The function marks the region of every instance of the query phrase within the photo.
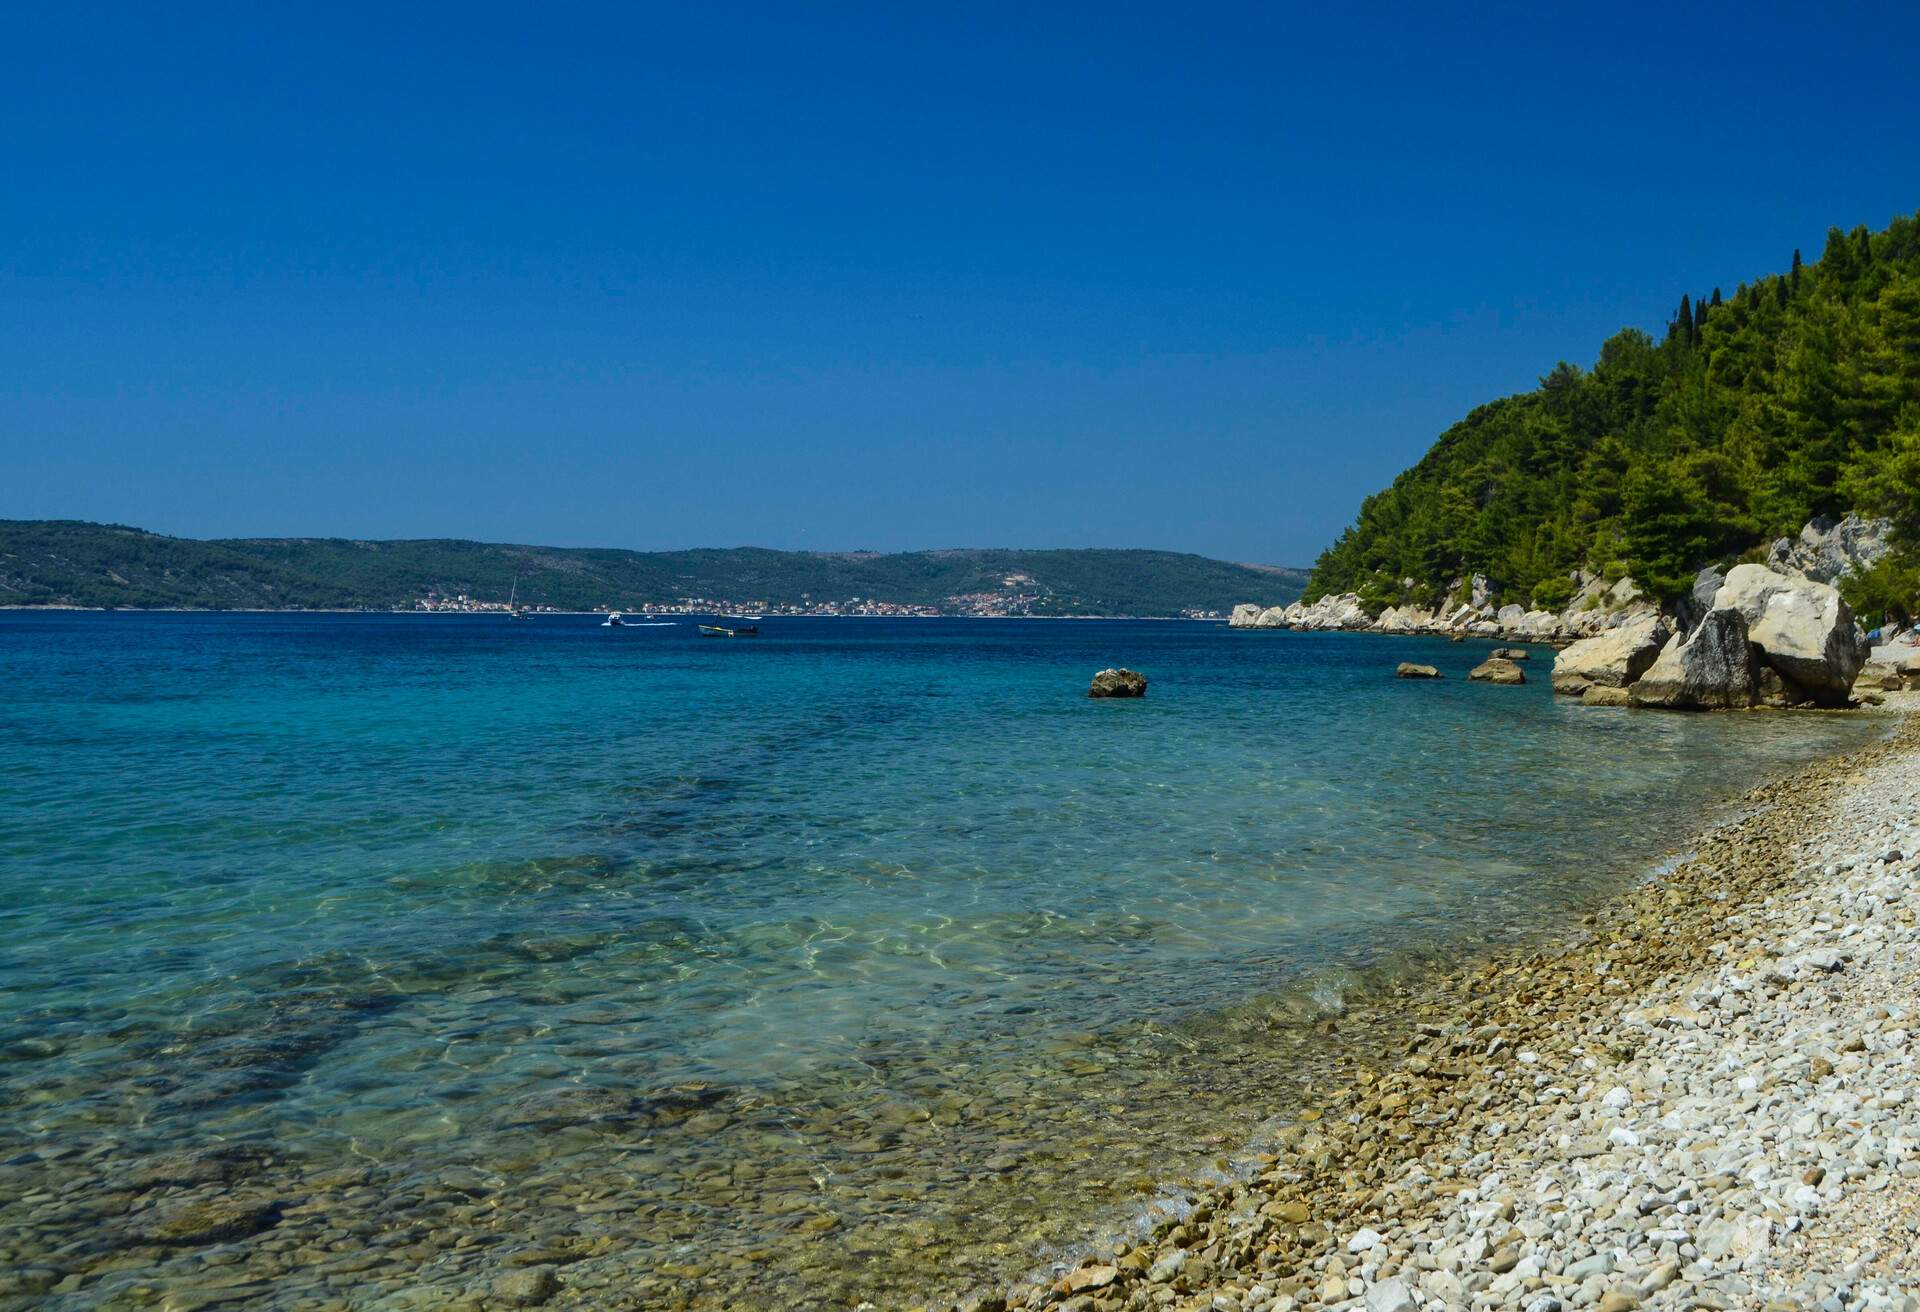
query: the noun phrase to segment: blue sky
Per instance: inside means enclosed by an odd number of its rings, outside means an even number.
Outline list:
[[[1679,296],[1783,268],[1796,245],[1815,255],[1827,230],[1920,209],[1920,101],[1912,82],[1920,8],[1714,6],[970,6],[156,7],[13,6],[0,28],[0,516],[111,519],[184,535],[440,536],[639,547],[1155,546],[1263,562],[1308,563],[1358,507],[1474,403],[1528,387],[1562,357],[1586,364],[1619,326],[1660,327]]]

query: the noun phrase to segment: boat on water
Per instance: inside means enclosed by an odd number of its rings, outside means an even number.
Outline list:
[[[756,625],[730,627],[703,624],[699,626],[699,634],[704,637],[758,637],[758,629]]]
[[[627,625],[620,612],[615,611],[608,614],[600,627],[626,627]]]
[[[511,589],[507,612],[509,620],[522,621],[532,619],[532,614],[530,608],[521,608],[517,606],[517,575]]]

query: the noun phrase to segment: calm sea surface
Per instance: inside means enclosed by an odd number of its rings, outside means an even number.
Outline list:
[[[1757,778],[1871,734],[1845,717],[1595,712],[1549,696],[1545,647],[1519,689],[1466,683],[1484,645],[1175,623],[766,619],[759,640],[700,640],[691,624],[614,631],[591,618],[0,614],[0,1270],[0,1306],[51,1306],[437,1307],[528,1265],[553,1264],[563,1306],[885,1308],[1021,1270],[1247,1142],[1311,1068],[1298,1031],[1372,968],[1457,955],[1564,923]],[[1088,701],[1088,676],[1109,663],[1147,672],[1144,702]],[[1443,682],[1395,681],[1401,659],[1439,664]]]

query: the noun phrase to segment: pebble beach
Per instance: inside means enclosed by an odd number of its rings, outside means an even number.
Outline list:
[[[1362,1028],[1387,1040],[1319,1085],[1252,1176],[1194,1194],[1153,1226],[1151,1235],[959,1304],[967,1312],[1054,1306],[1071,1312],[1485,1309],[1751,1309],[1769,1312],[1920,1308],[1920,1100],[1911,1037],[1920,1017],[1920,728],[1908,695],[1892,697],[1885,739],[1751,791],[1736,814],[1710,828],[1655,876],[1586,915],[1557,940],[1436,976],[1324,1026]]]

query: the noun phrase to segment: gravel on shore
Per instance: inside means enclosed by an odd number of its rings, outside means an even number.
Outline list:
[[[1357,1054],[1350,1078],[1301,1111],[1252,1178],[1218,1186],[1138,1243],[1123,1243],[1010,1291],[977,1294],[958,1306],[970,1312],[1049,1307],[1068,1312],[1227,1312],[1637,1309],[1920,1312],[1920,1089],[1912,1037],[1920,1023],[1920,718],[1907,718],[1882,742],[1751,792],[1740,817],[1710,828],[1676,867],[1590,914],[1567,941],[1426,979],[1378,1005],[1403,1014],[1404,1052]]]

